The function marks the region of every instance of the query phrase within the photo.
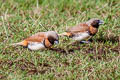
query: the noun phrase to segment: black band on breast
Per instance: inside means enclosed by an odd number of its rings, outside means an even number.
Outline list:
[[[90,36],[94,36],[96,34],[92,34],[89,30],[88,33]]]
[[[45,43],[45,38],[43,41],[43,45],[44,45],[46,49],[47,47]]]

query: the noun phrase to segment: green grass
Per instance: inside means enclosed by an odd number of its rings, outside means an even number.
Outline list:
[[[37,0],[0,0],[0,79],[7,80],[39,80],[46,79],[57,80],[55,79],[62,80],[72,80],[76,79],[85,80],[119,80],[120,78],[120,0]],[[78,44],[67,46],[68,44],[72,42],[72,40],[65,37],[60,37],[60,44],[58,45],[53,46],[54,50],[49,50],[47,49],[43,51],[39,50],[40,51],[31,51],[27,49],[20,46],[16,47],[9,46],[9,44],[13,43],[18,42],[31,35],[37,32],[50,30],[54,30],[58,32],[59,33],[61,33],[65,31],[66,27],[70,27],[76,25],[81,22],[82,22],[86,21],[91,18],[99,18],[103,20],[104,20],[105,24],[101,26],[100,25],[99,31],[93,38],[93,42],[89,44]]]

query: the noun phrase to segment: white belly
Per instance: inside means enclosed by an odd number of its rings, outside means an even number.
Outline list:
[[[82,33],[80,33],[74,36],[73,39],[77,41],[79,41],[89,38],[91,36],[86,32]]]
[[[46,48],[45,47],[43,43],[39,43],[35,42],[34,43],[30,43],[28,46],[29,49],[32,50],[38,50]]]

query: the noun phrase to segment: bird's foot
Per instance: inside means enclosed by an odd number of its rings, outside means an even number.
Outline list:
[[[86,43],[87,44],[92,42],[90,41],[80,41],[80,43]]]

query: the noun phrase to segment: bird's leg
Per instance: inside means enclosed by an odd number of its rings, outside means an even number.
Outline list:
[[[80,41],[80,43],[87,43],[87,44],[92,42],[93,41],[92,38],[86,41]]]

